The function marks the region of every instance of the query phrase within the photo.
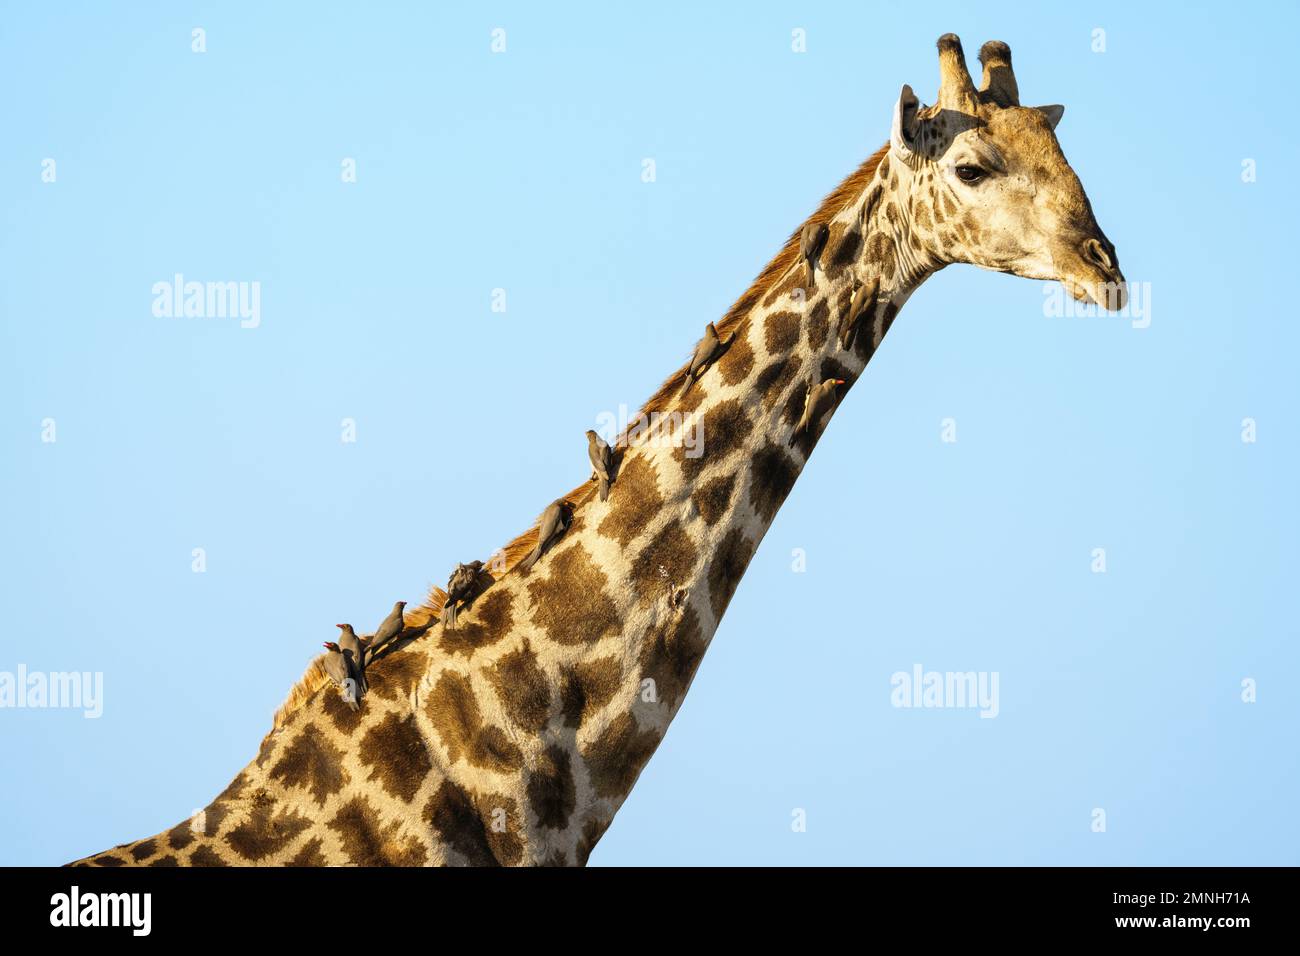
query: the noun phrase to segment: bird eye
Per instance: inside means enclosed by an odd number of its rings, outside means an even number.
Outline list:
[[[986,174],[984,170],[979,167],[970,165],[961,165],[956,167],[955,171],[957,176],[963,183],[970,184],[975,184],[982,180]]]

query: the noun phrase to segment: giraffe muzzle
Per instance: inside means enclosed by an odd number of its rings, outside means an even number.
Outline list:
[[[1127,303],[1128,295],[1125,279],[1119,267],[1113,246],[1100,233],[1086,237],[1066,256],[1067,260],[1074,260],[1072,267],[1058,268],[1060,281],[1075,298],[1081,301],[1094,303],[1105,310],[1114,312],[1122,310]]]

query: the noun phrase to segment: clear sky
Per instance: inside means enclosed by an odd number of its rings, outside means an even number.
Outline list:
[[[0,863],[57,863],[171,826],[210,800],[254,754],[274,709],[339,619],[372,627],[397,598],[417,600],[459,560],[486,556],[586,474],[582,432],[603,412],[640,405],[827,191],[885,140],[900,84],[934,100],[937,36],[957,31],[971,59],[986,38],[1010,43],[1024,102],[1066,104],[1058,135],[1130,280],[1147,284],[1148,320],[1045,316],[1046,284],[951,267],[919,289],[833,424],[755,558],[667,738],[591,859],[593,864],[1300,864],[1296,573],[1300,326],[1293,305],[1297,138],[1289,111],[1298,16],[1292,5],[838,3],[519,6],[229,3],[7,4],[0,34],[0,256],[1,670],[102,672],[102,712],[0,708]],[[155,316],[153,287],[178,273],[200,281],[260,282],[259,323]],[[893,707],[891,675],[914,668],[998,674],[999,712]]]

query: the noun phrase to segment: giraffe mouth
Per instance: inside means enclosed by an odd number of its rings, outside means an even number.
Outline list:
[[[1053,256],[1058,264],[1059,281],[1075,299],[1111,312],[1121,311],[1126,305],[1128,297],[1127,284],[1116,260],[1114,250],[1099,232],[1094,232],[1079,244],[1073,243],[1057,252],[1066,254]]]
[[[1125,307],[1128,297],[1127,285],[1122,275],[1117,272],[1112,276],[1108,275],[1095,278],[1079,279],[1064,277],[1059,280],[1073,298],[1086,304],[1093,304],[1109,312],[1119,312]]]

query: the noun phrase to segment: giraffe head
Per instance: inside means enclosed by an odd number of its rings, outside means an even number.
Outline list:
[[[959,261],[1028,278],[1059,280],[1074,297],[1113,310],[1123,307],[1126,295],[1115,249],[1098,226],[1081,183],[1064,156],[1054,133],[1065,109],[1060,105],[1021,107],[1008,45],[993,40],[981,48],[982,82],[977,90],[967,69],[959,38],[949,33],[938,40],[941,81],[936,104],[921,108],[910,87],[904,84],[895,108],[890,147],[892,166],[898,170],[897,201],[910,218],[910,233],[899,253],[940,266]]]

